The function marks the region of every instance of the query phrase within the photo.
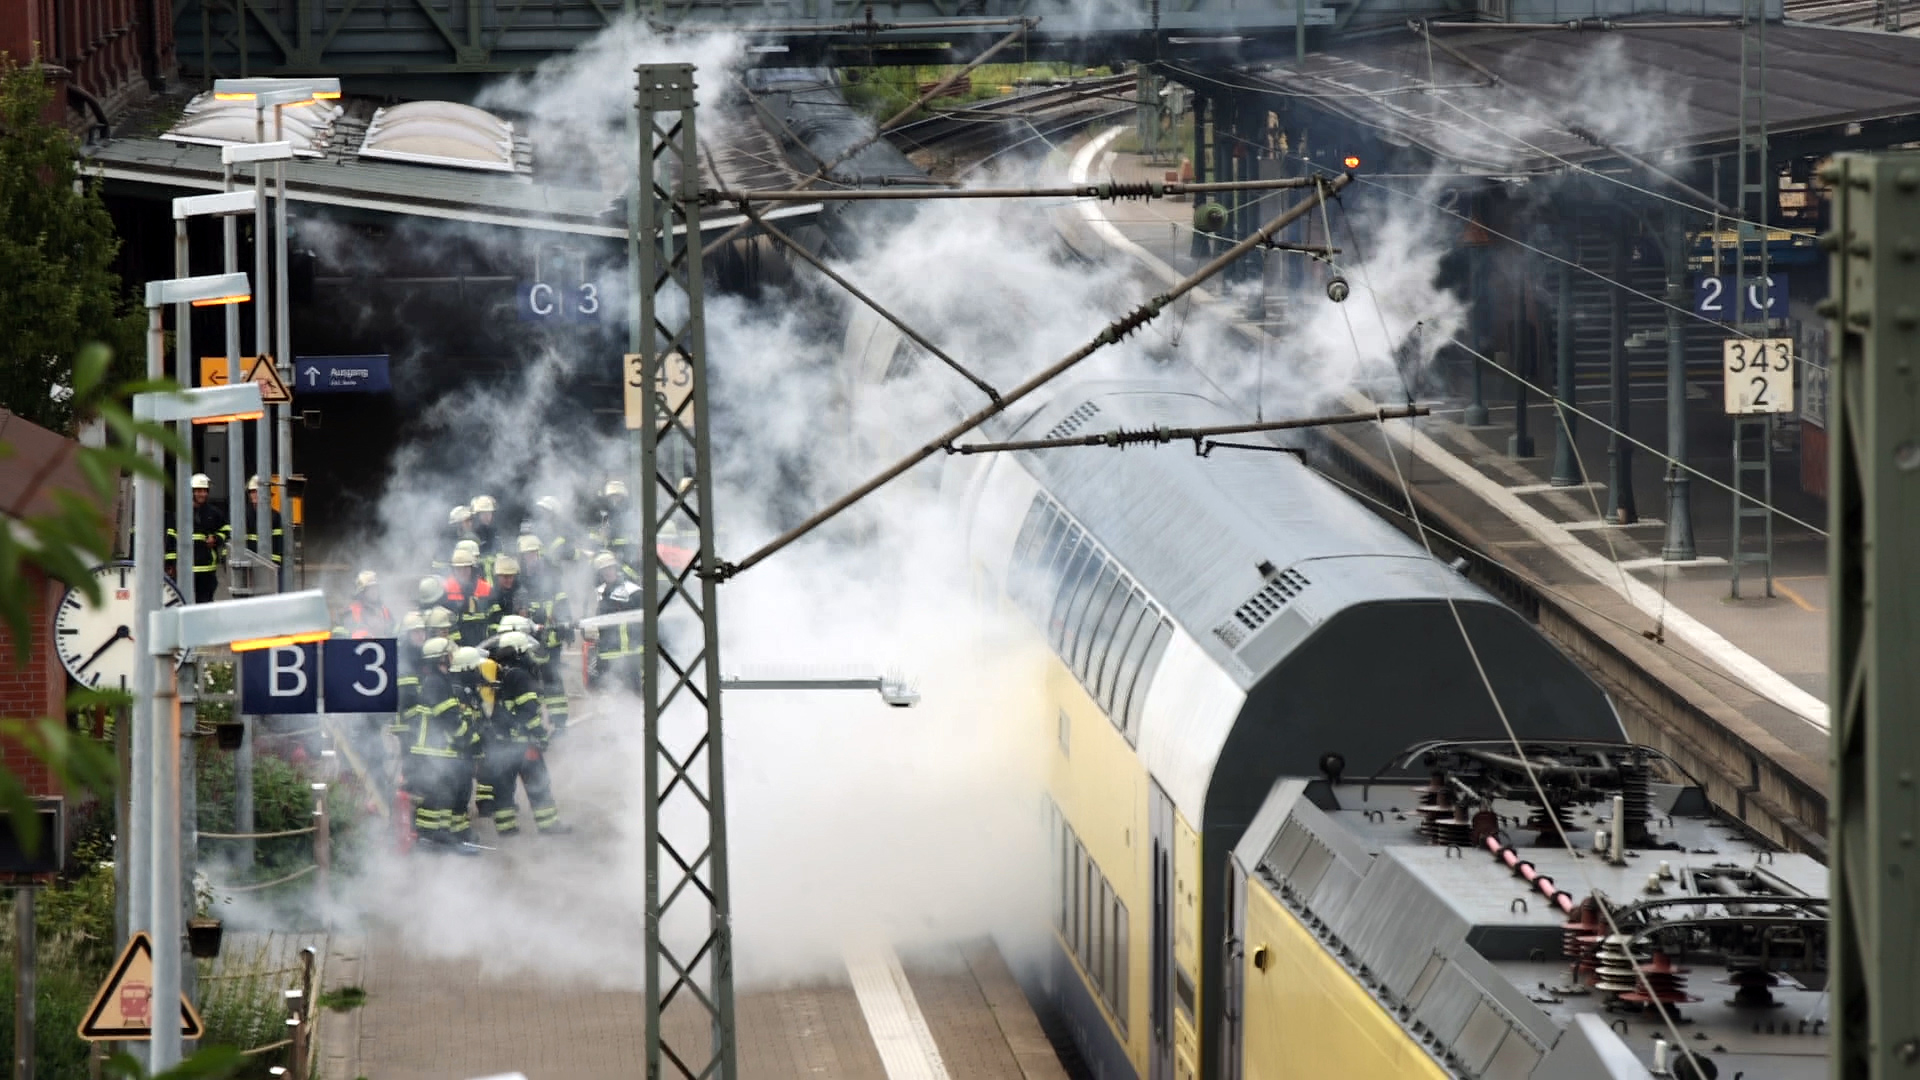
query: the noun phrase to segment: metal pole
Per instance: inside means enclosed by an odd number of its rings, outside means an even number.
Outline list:
[[[694,68],[679,64],[638,67],[637,215],[629,234],[637,240],[638,342],[643,393],[639,433],[640,569],[644,616],[643,681],[645,754],[647,1076],[660,1077],[663,1056],[689,1075],[731,1080],[736,1076],[730,902],[716,593],[714,568],[707,364],[704,324]],[[710,1043],[675,1042],[661,1026],[664,1003],[676,997],[707,1014]],[[677,351],[692,369],[690,393],[678,403],[652,391],[666,355]],[[672,571],[659,558],[659,540],[664,533],[698,537],[699,559],[686,570]],[[676,813],[672,837],[662,832],[662,803],[683,785],[693,799]],[[692,442],[692,477],[671,468],[666,449]],[[684,250],[675,251],[675,226],[685,228]]]
[[[1609,346],[1609,367],[1612,427],[1608,444],[1609,479],[1607,519],[1616,524],[1633,524],[1637,519],[1632,478],[1632,444],[1625,439],[1630,430],[1630,410],[1628,366],[1625,344],[1627,329],[1626,296],[1621,286],[1609,290],[1610,319]],[[1610,240],[1610,276],[1614,282],[1625,282],[1627,275],[1627,242],[1624,233],[1615,229]]]
[[[1911,720],[1920,708],[1920,669],[1915,668],[1915,612],[1920,609],[1920,568],[1912,523],[1920,518],[1920,469],[1913,440],[1920,427],[1920,337],[1904,314],[1920,287],[1920,271],[1901,250],[1920,225],[1920,199],[1911,180],[1920,168],[1920,153],[1843,155],[1821,175],[1834,189],[1831,297],[1821,312],[1830,317],[1829,466],[1830,689],[1832,752],[1830,898],[1831,1076],[1837,1080],[1890,1080],[1911,1077],[1920,1058],[1920,967],[1911,962],[1920,941],[1920,898],[1913,887],[1920,870],[1912,837],[1920,833],[1920,804],[1913,785],[1920,768],[1920,743]]]
[[[313,854],[316,868],[316,903],[324,919],[329,908],[330,888],[329,881],[331,861],[330,821],[326,804],[328,785],[324,783],[312,783],[315,802],[313,813],[315,826]]]
[[[1666,537],[1660,554],[1667,561],[1688,561],[1697,557],[1690,514],[1690,477],[1683,467],[1687,459],[1687,383],[1683,313],[1687,301],[1685,220],[1680,208],[1670,203],[1666,211],[1665,263],[1667,283],[1667,452],[1670,459],[1666,469],[1667,503]]]
[[[266,190],[266,162],[254,162],[255,184],[253,306],[255,318],[253,342],[256,361],[272,352],[269,318],[272,311],[272,285],[268,275],[267,248],[270,227]],[[264,418],[255,422],[256,470],[260,486],[258,506],[255,515],[258,526],[257,546],[261,554],[270,558],[272,550],[270,515],[271,478],[279,471],[274,468],[275,406],[267,404]],[[256,98],[256,142],[265,143],[265,108]]]
[[[147,476],[134,477],[135,518],[134,549],[136,599],[134,633],[135,651],[132,730],[133,749],[129,783],[130,849],[127,864],[129,934],[151,929],[152,901],[151,857],[154,829],[155,692],[157,666],[142,643],[148,640],[152,612],[160,611],[164,560],[163,492],[159,482]],[[164,331],[162,307],[152,306],[149,311],[147,374],[152,381],[164,377]],[[155,466],[164,467],[159,448],[151,437],[140,436],[136,451]],[[137,1058],[146,1058],[147,1048],[137,1043],[130,1048]]]
[[[282,384],[290,388],[294,385],[290,340],[288,270],[287,203],[284,162],[275,162],[275,288],[273,296],[277,332],[275,358]],[[277,459],[281,476],[282,534],[279,545],[278,589],[283,592],[291,589],[294,564],[292,544],[294,534],[291,402],[278,407],[276,414],[278,437]],[[275,105],[275,140],[283,139],[283,105]],[[271,545],[270,537],[262,538]]]
[[[190,586],[181,588],[183,605],[197,602],[197,574],[193,570],[196,526],[190,483],[193,469],[194,433],[192,422],[182,421],[176,425],[177,436],[187,453],[176,457],[176,572],[191,575]],[[194,381],[190,305],[176,305],[176,381],[183,387],[191,387]],[[195,822],[185,814],[176,815],[180,853],[178,879],[181,888],[177,894],[182,904],[191,903]],[[185,688],[180,698],[181,732],[194,732],[198,681],[197,665],[190,654],[177,673]],[[190,259],[186,219],[176,219],[176,277],[190,276]],[[176,780],[180,792],[192,792],[195,784],[195,762],[190,743],[180,747],[180,765]],[[193,974],[190,965],[182,965],[183,988],[190,990]]]
[[[236,590],[232,587],[244,573],[251,582],[251,571],[238,568],[248,564],[244,558],[237,565],[231,556],[232,550],[248,548],[246,527],[247,505],[244,496],[245,454],[245,436],[241,422],[230,421],[226,426],[227,450],[226,482],[230,536],[229,572],[230,594],[245,595],[248,590]],[[222,305],[228,385],[236,385],[242,378],[239,357],[239,311],[237,305]],[[223,242],[223,272],[232,273],[237,270],[237,219],[231,214],[222,216]],[[224,191],[234,191],[234,170],[230,163],[224,166]]]
[[[1576,387],[1574,366],[1572,260],[1568,258],[1558,263],[1555,344],[1556,357],[1555,392],[1555,456],[1551,479],[1552,486],[1571,486],[1584,482],[1574,444],[1576,429]]]
[[[150,878],[152,891],[150,923],[153,943],[153,974],[151,1008],[151,1071],[158,1073],[179,1063],[182,1045],[179,1006],[182,993],[182,922],[180,889],[180,766],[181,724],[180,697],[171,654],[141,656],[140,661],[156,668],[155,737],[153,760],[153,805]]]
[[[241,742],[234,752],[234,831],[243,834],[252,833],[255,828],[253,783],[255,716],[240,714],[239,718],[242,728]],[[255,843],[251,838],[233,842],[236,862],[242,867],[251,868],[255,863]]]
[[[1514,396],[1515,412],[1513,432],[1508,441],[1508,456],[1515,458],[1534,457],[1535,447],[1529,424],[1526,382],[1533,374],[1531,360],[1534,350],[1531,338],[1532,322],[1526,317],[1530,288],[1523,275],[1516,283],[1512,329],[1511,371],[1517,376],[1514,381]]]
[[[1468,315],[1474,347],[1487,352],[1488,336],[1486,328],[1489,318],[1487,288],[1489,273],[1487,265],[1488,258],[1485,242],[1471,247],[1468,253],[1471,290],[1471,307]],[[1487,425],[1488,409],[1485,402],[1482,365],[1476,357],[1468,363],[1470,378],[1470,399],[1463,418],[1465,424],[1470,427]]]
[[[13,1080],[33,1080],[35,1071],[35,1056],[37,948],[35,937],[35,890],[31,887],[15,888],[15,931],[16,946],[15,1029],[14,1033],[15,1057],[13,1072]]]

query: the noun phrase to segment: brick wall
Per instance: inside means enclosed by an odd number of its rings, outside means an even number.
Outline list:
[[[171,81],[177,72],[173,34],[172,0],[0,0],[0,50],[21,64],[35,57],[50,65],[56,92],[54,106],[70,119],[77,130],[84,130],[95,121],[84,98],[70,101],[66,89],[69,85],[83,92],[102,108],[111,122],[118,122],[126,108],[144,99],[152,89]]]
[[[63,715],[66,686],[65,674],[54,652],[51,639],[51,615],[60,594],[60,587],[49,583],[37,571],[28,570],[28,577],[38,586],[39,602],[34,604],[29,658],[24,665],[15,663],[13,636],[0,626],[0,718],[32,718]],[[54,794],[58,792],[44,764],[11,739],[0,738],[0,765],[20,778],[30,794]]]

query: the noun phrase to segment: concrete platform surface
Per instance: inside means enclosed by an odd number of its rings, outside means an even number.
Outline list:
[[[645,1075],[644,998],[639,992],[484,973],[478,960],[448,960],[418,953],[390,929],[336,937],[327,969],[329,986],[359,985],[367,991],[367,1004],[355,1013],[330,1018],[320,1037],[322,1080],[461,1080],[518,1071],[531,1080],[620,1080]],[[831,1077],[852,1080],[1066,1080],[1067,1075],[996,948],[985,941],[919,950],[891,963],[903,976],[878,1004],[854,987],[873,952],[849,960],[854,970],[804,985],[742,990],[735,999],[739,1076],[752,1080]],[[918,1017],[925,1045],[898,1041],[883,1055],[888,1008]],[[703,1034],[698,1010],[673,1008],[666,1019],[669,1040],[699,1040]],[[662,1075],[678,1075],[669,1064]]]

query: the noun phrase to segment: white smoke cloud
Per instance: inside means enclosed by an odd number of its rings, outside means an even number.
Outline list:
[[[723,656],[728,673],[816,668],[903,673],[916,681],[923,700],[914,710],[888,710],[874,694],[741,692],[726,697],[736,972],[749,984],[799,978],[833,968],[843,948],[879,933],[901,946],[1039,926],[1042,919],[1038,769],[1044,760],[1043,658],[1025,628],[973,599],[962,522],[935,488],[938,458],[857,510],[720,588]],[[553,761],[557,798],[579,835],[551,843],[520,837],[478,860],[371,857],[342,892],[342,920],[377,914],[429,954],[478,958],[492,973],[534,972],[624,987],[640,986],[645,878],[640,710],[618,700],[562,739]],[[736,559],[984,401],[980,392],[928,355],[886,385],[856,385],[831,327],[852,304],[830,287],[811,285],[759,299],[708,297],[719,555]],[[869,227],[833,259],[838,269],[993,384],[1005,390],[1079,346],[1146,296],[1128,260],[1064,258],[1041,205],[957,201],[922,205],[908,222]],[[1299,318],[1265,358],[1255,355],[1206,308],[1169,311],[1154,328],[1090,358],[1073,378],[1195,371],[1248,413],[1260,386],[1269,416],[1310,411],[1353,383],[1388,373],[1416,321],[1435,329],[1416,348],[1418,368],[1459,321],[1458,302],[1433,285],[1446,244],[1434,220],[1394,210],[1367,225],[1367,257],[1340,257],[1356,296],[1341,309],[1325,303],[1317,280],[1294,302]],[[405,607],[412,577],[441,547],[446,508],[482,491],[521,505],[549,492],[566,498],[628,473],[627,439],[595,437],[567,393],[583,359],[558,346],[537,353],[503,386],[443,398],[411,420],[422,435],[401,449],[354,559],[388,571],[390,602]],[[479,104],[528,117],[596,150],[578,167],[616,192],[634,163],[624,137],[636,62],[698,62],[702,104],[714,101],[740,61],[737,41],[717,37],[665,43],[636,23],[622,23],[584,49],[486,93]],[[422,228],[421,245],[499,242],[451,226]],[[665,930],[680,945],[700,929],[677,921]],[[688,806],[682,801],[667,824],[684,832]],[[1395,302],[1361,308],[1366,288]],[[671,731],[690,739],[684,712]]]

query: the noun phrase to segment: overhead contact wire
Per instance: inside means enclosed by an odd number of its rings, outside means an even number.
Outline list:
[[[719,580],[726,580],[758,564],[928,458],[943,451],[956,440],[1060,376],[1106,346],[1116,344],[1157,317],[1165,308],[1195,289],[1286,226],[1308,213],[1321,202],[1347,187],[1352,177],[1343,175],[1319,186],[1312,196],[1300,202],[1162,294],[1153,297],[1129,313],[1113,321],[1092,340],[1008,392],[1001,399],[963,419],[942,434],[735,564],[722,563],[711,571]]]

